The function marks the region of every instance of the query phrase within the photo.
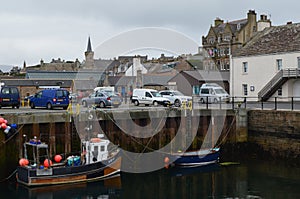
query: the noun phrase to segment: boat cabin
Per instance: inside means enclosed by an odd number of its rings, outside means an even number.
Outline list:
[[[105,160],[108,158],[108,150],[109,140],[103,139],[102,140],[99,136],[98,138],[93,138],[89,140],[91,141],[83,141],[82,144],[82,153],[84,156],[84,158],[83,159],[87,162],[84,162],[88,164]]]

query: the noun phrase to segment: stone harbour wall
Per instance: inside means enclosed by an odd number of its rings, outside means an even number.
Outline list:
[[[248,110],[248,144],[257,146],[256,151],[262,155],[269,155],[272,159],[283,158],[287,158],[288,160],[300,162],[299,160],[300,154],[300,111],[292,111],[270,110]]]

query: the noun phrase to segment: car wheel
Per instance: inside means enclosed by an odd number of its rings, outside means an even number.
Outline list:
[[[82,101],[82,105],[85,107],[87,107],[87,102],[86,101]]]
[[[51,103],[47,103],[47,109],[50,110],[52,109],[52,107]]]
[[[180,107],[180,102],[177,98],[174,103],[174,104],[176,107]]]
[[[158,106],[158,102],[156,101],[154,101],[153,104],[154,106]]]
[[[218,103],[218,99],[215,98],[214,101],[214,103]]]
[[[18,105],[16,107],[18,110],[20,106]]]
[[[137,100],[135,100],[134,103],[135,106],[139,106],[139,101]]]
[[[203,98],[201,98],[200,101],[203,105],[205,102]]]
[[[99,105],[100,108],[105,108],[105,103],[101,101]]]
[[[30,105],[31,109],[34,109],[35,107],[34,103],[32,102],[30,102]]]

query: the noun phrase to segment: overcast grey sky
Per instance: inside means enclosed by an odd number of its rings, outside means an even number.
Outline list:
[[[198,0],[153,0],[149,1],[133,0],[53,0],[49,1],[33,0],[25,0],[23,1],[11,0],[2,2],[0,8],[0,65],[9,65],[22,66],[24,61],[29,65],[36,65],[42,58],[45,62],[49,62],[54,58],[60,58],[67,61],[76,59],[83,60],[87,44],[87,37],[91,37],[93,49],[104,44],[117,35],[121,35],[132,30],[155,27],[170,30],[183,35],[201,47],[201,37],[207,34],[209,28],[216,17],[229,21],[246,18],[248,10],[255,10],[259,19],[260,14],[265,14],[271,17],[272,25],[283,25],[288,21],[299,22],[300,15],[299,8],[299,4],[297,0],[274,1],[268,0],[212,0],[208,1]],[[98,54],[96,58],[106,58]],[[177,52],[176,50],[169,49],[170,51]],[[193,52],[183,52],[186,53],[195,53]],[[175,37],[169,37],[175,39]]]

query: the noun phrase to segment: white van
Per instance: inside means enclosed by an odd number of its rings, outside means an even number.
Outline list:
[[[225,90],[224,88],[217,84],[213,83],[206,83],[201,86],[199,94],[201,103],[217,103],[221,101],[222,102],[229,102],[229,95]]]
[[[114,87],[106,86],[108,87],[98,87],[94,88],[95,93],[96,92],[99,91],[110,92],[114,92]]]
[[[157,90],[151,89],[135,89],[133,90],[132,99],[132,103],[133,103],[137,106],[141,105],[139,104],[143,104],[146,106],[153,105],[155,106],[160,105],[167,106],[170,104],[170,100],[161,96],[161,95]]]

